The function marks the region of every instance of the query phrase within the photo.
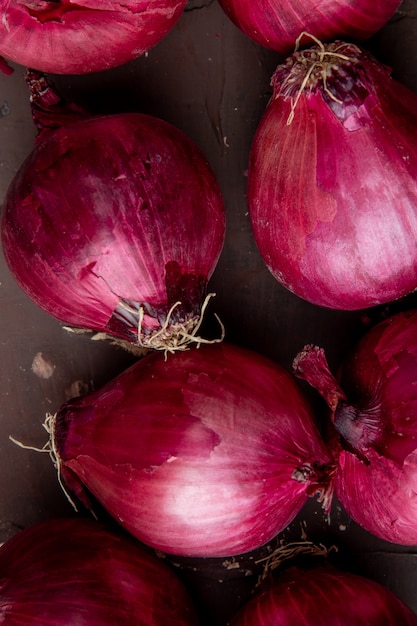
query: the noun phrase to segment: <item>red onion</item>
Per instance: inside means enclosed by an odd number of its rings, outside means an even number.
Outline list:
[[[183,556],[210,557],[233,555],[249,551],[266,543],[288,525],[311,495],[318,495],[327,511],[330,504],[333,463],[313,423],[311,411],[292,376],[281,367],[253,352],[227,344],[211,344],[170,355],[166,361],[162,352],[154,352],[144,357],[100,390],[65,403],[50,421],[51,443],[61,481],[89,507],[85,487],[123,527],[146,544],[165,552]]]
[[[300,297],[315,304],[336,309],[355,310],[394,300],[414,290],[417,282],[417,95],[390,77],[389,71],[368,53],[348,43],[336,42],[328,45],[317,45],[308,50],[296,52],[277,68],[272,79],[273,94],[253,140],[250,159],[248,193],[250,217],[257,245],[270,271],[287,288]]]
[[[181,15],[186,5],[186,0],[129,0],[122,2],[111,0],[80,0],[76,2],[69,0],[0,0],[2,18],[0,25],[0,55],[22,65],[50,73],[63,74],[81,74],[110,69],[123,64],[139,56],[154,46],[170,31]]]
[[[329,371],[323,350],[308,345],[296,358],[294,364],[297,375],[304,378],[322,394],[331,409],[331,416],[339,437],[333,444],[339,467],[335,476],[335,489],[341,504],[355,521],[368,531],[387,541],[408,545],[417,543],[417,311],[409,311],[396,314],[374,326],[361,340],[343,364],[339,384]]]
[[[66,626],[70,625],[88,626],[195,626],[197,621],[190,597],[177,576],[166,564],[145,548],[126,536],[117,534],[97,522],[81,518],[63,518],[44,521],[22,531],[13,537],[0,548],[0,622],[12,626]]]
[[[403,626],[417,626],[417,616],[393,593],[378,583],[361,576],[348,572],[340,571],[328,565],[306,569],[291,567],[275,579],[271,579],[261,591],[247,603],[231,623],[231,626],[304,626],[353,626],[392,626],[396,624]]]
[[[184,346],[198,329],[208,281],[215,267],[223,245],[225,230],[225,217],[221,192],[208,162],[197,146],[179,130],[162,120],[137,113],[129,113],[75,120],[83,115],[76,107],[60,108],[53,98],[50,112],[34,108],[35,121],[41,131],[37,144],[12,181],[5,200],[2,227],[3,250],[9,267],[22,289],[41,307],[66,325],[101,332],[132,345],[168,349]],[[52,130],[47,127],[68,118],[72,122]],[[38,95],[32,88],[36,104]]]
[[[339,37],[344,38],[367,39],[385,25],[401,4],[401,0],[257,0],[219,0],[220,4],[230,19],[250,38],[265,47],[286,55],[293,51],[297,39],[302,32],[306,31],[326,42]]]

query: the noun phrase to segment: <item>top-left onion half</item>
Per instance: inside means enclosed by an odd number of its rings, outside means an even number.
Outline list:
[[[13,62],[45,72],[57,74],[85,74],[114,68],[133,60],[152,48],[169,32],[181,15],[186,5],[186,0],[126,0],[122,2],[115,0],[0,0],[1,19],[0,24],[0,55]]]

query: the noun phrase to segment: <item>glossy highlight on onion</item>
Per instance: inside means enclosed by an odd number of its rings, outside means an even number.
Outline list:
[[[228,16],[246,35],[259,44],[287,56],[291,53],[301,32],[306,31],[325,43],[337,38],[363,40],[374,34],[387,23],[401,4],[401,0],[257,0],[219,0],[220,4]]]
[[[344,360],[340,374],[337,379],[330,372],[323,349],[307,345],[294,360],[295,373],[316,388],[330,407],[332,420],[338,435],[331,443],[338,466],[334,478],[335,491],[341,504],[355,521],[369,532],[389,542],[406,545],[417,545],[417,311],[411,310],[393,315],[372,327]]]
[[[5,258],[12,273],[23,291],[39,306],[69,327],[102,333],[127,346],[142,349],[180,349],[196,338],[207,293],[207,285],[222,250],[225,233],[225,216],[221,191],[208,161],[197,146],[178,129],[161,119],[138,113],[124,113],[90,118],[75,106],[64,106],[37,73],[29,78],[34,119],[39,131],[36,145],[11,182],[4,204],[2,220],[2,241]]]
[[[0,55],[23,66],[54,74],[83,74],[111,69],[131,61],[148,51],[167,35],[181,16],[187,0],[128,0],[121,2],[114,0],[58,0],[1,0],[0,5],[2,17],[0,24]]]
[[[390,77],[390,71],[367,52],[349,43],[339,41],[324,45],[319,42],[310,48],[297,51],[276,69],[272,79],[273,95],[260,122],[252,144],[248,180],[249,213],[256,243],[268,268],[280,283],[299,297],[316,305],[343,310],[357,310],[392,301],[413,291],[417,285],[417,94]]]
[[[229,626],[306,626],[392,626],[396,624],[404,626],[417,626],[417,616],[393,593],[378,583],[367,578],[326,565],[305,569],[293,566],[276,577],[269,579],[259,591],[241,610]]]
[[[59,476],[67,491],[90,507],[92,494],[121,525],[142,542],[164,552],[183,556],[214,557],[240,554],[254,549],[266,543],[284,529],[301,509],[309,496],[317,496],[327,511],[331,503],[333,461],[320,438],[309,407],[292,376],[283,368],[253,352],[223,342],[165,356],[159,351],[144,357],[100,390],[65,403],[49,421],[52,448]]]
[[[21,531],[0,547],[0,623],[12,626],[117,626],[197,626],[198,622],[192,600],[179,578],[166,564],[153,553],[124,534],[119,533],[98,522],[80,517],[68,518],[53,518],[36,524]]]

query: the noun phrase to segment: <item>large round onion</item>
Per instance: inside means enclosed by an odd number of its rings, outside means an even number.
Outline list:
[[[308,569],[292,567],[275,579],[271,579],[259,593],[246,604],[232,622],[230,626],[317,626],[392,626],[396,624],[403,626],[417,626],[417,616],[393,593],[381,585],[373,581],[349,572],[343,572],[329,566],[321,566]]]
[[[274,92],[256,133],[251,150],[248,187],[249,212],[256,242],[269,269],[283,285],[300,297],[315,304],[337,309],[355,310],[394,300],[414,290],[417,282],[417,95],[391,78],[387,69],[367,53],[350,44],[337,42],[297,52],[276,69],[272,82]]]
[[[194,143],[180,131],[165,121],[137,113],[80,119],[51,131],[43,129],[36,146],[11,183],[4,205],[2,224],[2,241],[6,261],[22,289],[42,308],[67,325],[101,332],[132,345],[167,349],[187,341],[199,324],[208,282],[222,249],[225,232],[225,217],[221,192],[207,160]],[[35,114],[38,123],[49,123],[48,111]]]
[[[401,4],[401,0],[256,0],[218,0],[221,6],[232,21],[250,38],[263,46],[285,55],[293,51],[297,39],[304,30],[325,42],[331,41],[336,38],[343,38],[364,40],[374,34],[390,19]]]
[[[145,548],[124,535],[116,533],[95,521],[81,518],[63,518],[44,521],[22,531],[13,537],[0,548],[0,623],[11,626],[196,626],[197,620],[191,599],[180,581],[167,565]]]
[[[327,510],[331,499],[330,479],[334,466],[313,422],[311,411],[290,374],[279,366],[255,353],[224,343],[203,346],[164,357],[160,352],[150,353],[100,390],[64,404],[51,421],[52,449],[56,455],[59,475],[68,488],[87,503],[85,488],[94,495],[116,520],[141,541],[164,552],[187,556],[217,557],[247,552],[264,544],[286,527],[303,506],[309,495],[318,494]]]
[[[185,8],[186,0],[127,0],[121,3],[114,0],[80,0],[76,2],[69,0],[0,0],[1,15],[0,28],[0,55],[22,65],[50,73],[63,74],[82,74],[114,68],[139,56],[157,44],[176,23]]]
[[[355,521],[367,530],[381,538],[394,543],[409,545],[417,545],[417,310],[396,314],[373,327],[363,338],[344,362],[339,383],[329,371],[323,350],[308,345],[295,359],[295,368],[297,375],[309,381],[323,396],[331,409],[331,416],[339,436],[333,443],[335,456],[339,466],[335,476],[335,489],[340,502]]]

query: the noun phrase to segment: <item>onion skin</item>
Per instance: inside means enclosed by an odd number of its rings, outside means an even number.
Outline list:
[[[2,546],[0,550],[0,623],[12,626],[37,626],[44,624],[50,626],[67,626],[71,624],[82,626],[195,626],[198,622],[191,599],[176,574],[162,561],[138,543],[94,521],[81,518],[51,519],[37,524],[20,532]]]
[[[141,541],[164,552],[183,556],[212,557],[235,555],[250,551],[266,543],[286,527],[300,510],[310,495],[317,495],[327,509],[330,505],[333,463],[313,423],[311,411],[292,376],[282,368],[257,354],[222,342],[169,355],[167,361],[159,351],[146,356],[100,390],[64,404],[53,418],[52,439],[61,478],[67,487],[89,506],[85,487],[120,524]]]
[[[69,326],[101,332],[133,345],[142,342],[169,322],[168,331],[175,329],[175,324],[194,326],[199,320],[208,282],[221,252],[225,234],[225,216],[221,192],[207,160],[194,143],[179,130],[162,120],[136,112],[80,120],[50,131],[44,129],[37,144],[12,181],[5,200],[2,224],[2,239],[4,254],[10,269],[20,286],[33,301],[49,313]],[[169,317],[169,310],[177,302],[181,303]]]
[[[352,626],[391,626],[396,623],[405,626],[416,626],[417,617],[396,595],[378,583],[352,573],[339,571],[329,566],[321,566],[306,570],[293,566],[275,579],[271,579],[259,593],[247,603],[236,617],[231,622],[230,626],[306,626]]]
[[[315,387],[325,398],[331,408],[331,417],[339,437],[332,444],[338,467],[334,479],[335,490],[341,504],[355,521],[369,532],[389,542],[406,545],[417,545],[417,420],[417,310],[398,313],[379,323],[367,332],[343,364],[339,382],[331,377],[323,350],[309,346],[295,358],[295,372]]]
[[[80,0],[75,3],[70,0],[51,1],[41,0],[0,0],[2,19],[0,26],[0,55],[23,66],[54,74],[83,74],[111,69],[133,60],[152,48],[171,30],[182,14],[187,0],[128,0],[122,3],[110,0]]]
[[[261,254],[274,277],[296,295],[314,304],[335,309],[356,310],[395,300],[413,291],[417,286],[417,95],[390,77],[389,70],[369,54],[350,44],[336,42],[295,53],[276,69],[272,82],[274,92],[255,134],[251,150],[248,183],[249,213],[255,239]],[[325,85],[320,64],[327,70]],[[304,88],[300,88],[310,70],[310,75]]]
[[[259,44],[287,56],[293,52],[297,39],[304,30],[324,42],[329,42],[336,38],[342,38],[364,40],[377,32],[394,14],[401,4],[401,0],[260,0],[255,3],[251,0],[219,0],[220,4],[228,16],[242,32]]]

